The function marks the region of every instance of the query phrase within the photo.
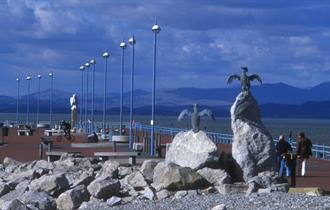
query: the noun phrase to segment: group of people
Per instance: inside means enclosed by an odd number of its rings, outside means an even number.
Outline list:
[[[299,132],[298,135],[298,140],[296,148],[296,157],[295,157],[294,156],[292,149],[291,142],[291,138],[289,138],[289,141],[286,140],[284,135],[280,135],[278,143],[276,145],[276,149],[277,165],[279,169],[279,175],[282,176],[283,174],[284,168],[286,172],[286,176],[291,176],[291,172],[290,168],[291,162],[295,158],[298,160],[301,164],[301,176],[305,176],[306,174],[306,168],[307,160],[311,155],[312,157],[312,144],[310,140],[306,137],[304,132]]]

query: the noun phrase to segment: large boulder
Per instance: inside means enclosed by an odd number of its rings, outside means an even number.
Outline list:
[[[4,205],[0,208],[3,210],[29,210],[29,208],[27,206],[17,199],[12,199],[14,200],[11,200],[3,204]]]
[[[0,197],[5,194],[9,192],[10,190],[10,188],[6,183],[0,182]]]
[[[63,174],[58,174],[54,175],[45,175],[41,177],[38,179],[32,181],[29,186],[29,190],[34,191],[43,191],[51,195],[56,197],[57,196],[69,188],[69,183],[65,175]]]
[[[260,172],[265,171],[270,171],[274,169],[275,152],[273,138],[263,124],[261,120],[261,114],[257,102],[250,92],[244,91],[239,94],[231,108],[231,124],[234,136],[233,138],[232,151],[233,158],[234,158],[240,167],[241,171],[240,172],[244,179],[246,181],[255,176]]]
[[[182,190],[197,189],[201,189],[206,187],[211,184],[205,180],[202,176],[190,168],[188,167],[181,167],[173,163],[159,162],[154,170],[153,184],[157,187],[158,191],[162,189],[166,189],[171,191]]]
[[[44,192],[40,192],[28,191],[25,193],[19,198],[21,202],[25,204],[26,205],[30,204],[30,205],[43,210],[56,210],[56,204],[54,199],[46,193]]]
[[[224,184],[228,184],[231,182],[231,178],[229,174],[225,171],[221,169],[217,169],[207,168],[207,167],[197,171],[201,176],[205,178],[208,182],[215,186],[223,185]]]
[[[89,184],[87,188],[90,194],[94,197],[100,199],[106,199],[110,198],[110,197],[118,194],[120,190],[120,182],[116,180],[114,180],[110,177],[99,177]]]
[[[79,208],[79,210],[104,210],[111,209],[111,208],[106,202],[102,202],[93,200],[91,200],[87,202],[83,202]]]
[[[193,169],[199,169],[212,164],[218,161],[219,156],[217,147],[212,141],[206,134],[205,132],[201,131],[194,133],[191,129],[190,131],[178,133],[173,140],[167,152],[165,161],[168,163],[174,163],[182,167],[189,167]]]
[[[61,210],[67,210],[76,209],[83,203],[81,202],[88,201],[89,199],[89,194],[85,186],[84,185],[80,185],[63,193],[56,199],[57,208]]]

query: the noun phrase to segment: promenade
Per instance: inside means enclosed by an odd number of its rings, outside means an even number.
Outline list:
[[[39,129],[34,132],[32,136],[17,136],[16,129],[10,127],[9,132],[9,136],[4,137],[5,143],[7,143],[3,146],[0,146],[0,162],[2,163],[4,158],[7,156],[23,162],[28,161],[39,160],[39,149],[40,139],[43,135],[44,129]],[[307,162],[307,176],[303,177],[299,176],[297,178],[297,187],[318,187],[330,193],[330,161],[312,158]],[[66,140],[59,142],[55,140],[55,136],[51,137],[54,141],[54,150],[63,151],[80,151],[85,156],[93,156],[94,152],[112,151],[113,148],[109,147],[105,148],[71,148],[70,145],[71,143]],[[228,154],[231,150],[231,144],[218,144],[219,151],[228,152]],[[83,142],[87,137],[86,135],[76,134],[74,143],[79,143]],[[171,138],[170,136],[163,135],[161,139],[162,143],[169,142]],[[145,154],[137,159],[137,163],[141,163],[145,158],[149,157]],[[127,150],[127,148],[118,148],[123,150]],[[44,154],[44,160],[46,157]]]

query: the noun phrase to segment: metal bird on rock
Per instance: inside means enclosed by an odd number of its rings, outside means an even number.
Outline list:
[[[211,110],[205,109],[200,112],[198,112],[198,104],[193,104],[193,112],[192,112],[187,109],[186,109],[182,111],[181,112],[178,118],[178,121],[181,121],[185,116],[190,117],[191,117],[192,129],[194,133],[195,133],[199,132],[200,118],[203,116],[207,116],[211,118],[213,120],[215,120],[215,118]]]
[[[261,84],[262,84],[262,81],[259,75],[255,74],[248,76],[246,73],[248,72],[248,68],[246,67],[241,67],[242,71],[242,72],[241,76],[237,75],[238,74],[230,75],[227,81],[227,84],[233,83],[231,82],[236,79],[241,81],[241,85],[242,91],[247,91],[247,93],[250,89],[250,85],[251,81],[256,80]]]

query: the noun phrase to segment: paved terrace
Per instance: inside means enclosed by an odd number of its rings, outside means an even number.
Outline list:
[[[8,156],[20,161],[30,161],[34,160],[39,159],[39,151],[40,137],[43,136],[44,131],[43,129],[39,129],[34,132],[32,136],[17,136],[16,128],[9,128],[9,136],[3,138],[5,139],[6,145],[0,147],[0,162],[3,162],[4,157]],[[307,168],[307,177],[297,177],[297,187],[319,187],[330,193],[330,161],[312,158],[308,161]],[[105,148],[71,148],[70,145],[71,142],[65,141],[59,142],[55,141],[55,137],[51,137],[54,141],[54,150],[63,151],[80,151],[85,156],[93,156],[93,152],[101,152],[105,151],[109,152],[113,151],[111,147]],[[231,150],[231,144],[218,144],[219,151],[230,152]],[[77,143],[82,142],[86,139],[86,135],[79,135],[77,134],[74,142]],[[161,143],[170,142],[171,140],[171,135],[161,135]],[[137,158],[137,164],[142,163],[144,159],[149,157],[145,154]],[[118,150],[121,151],[129,149],[125,146],[126,147],[119,147]],[[115,159],[119,161],[127,163],[127,159]],[[138,132],[137,135],[142,139],[143,132]],[[46,157],[44,154],[44,160]]]

